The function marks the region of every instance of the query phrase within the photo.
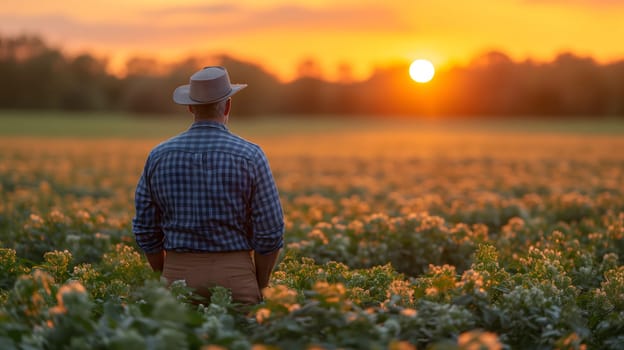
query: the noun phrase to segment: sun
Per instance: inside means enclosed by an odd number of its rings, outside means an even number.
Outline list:
[[[415,81],[419,83],[426,83],[430,81],[433,77],[435,73],[435,69],[433,64],[429,61],[425,59],[417,59],[410,64],[409,71],[410,77]]]

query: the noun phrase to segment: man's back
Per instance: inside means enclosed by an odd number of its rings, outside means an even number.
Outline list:
[[[244,88],[247,84],[231,84],[225,67],[205,67],[191,76],[190,83],[174,89],[173,102],[186,106],[194,116],[194,122],[189,130],[155,147],[149,155],[135,192],[136,215],[133,220],[133,231],[138,245],[144,252],[151,267],[169,281],[184,280],[202,296],[209,297],[211,286],[219,285],[230,289],[234,301],[249,304],[257,303],[262,298],[260,290],[268,285],[271,273],[283,244],[284,222],[279,196],[267,159],[260,147],[230,133],[226,126],[231,108],[231,97]]]
[[[160,228],[164,235],[164,250],[217,252],[247,250],[272,251],[282,243],[265,236],[273,234],[276,238],[280,237],[283,229],[283,216],[277,192],[264,154],[258,146],[230,133],[223,124],[207,121],[195,122],[189,130],[157,146],[149,155],[142,178],[137,189],[137,216],[134,223],[136,232],[153,231],[154,214],[159,216]],[[144,207],[138,203],[143,197],[147,203],[155,202],[157,208],[147,207],[146,220],[141,220],[139,209]]]

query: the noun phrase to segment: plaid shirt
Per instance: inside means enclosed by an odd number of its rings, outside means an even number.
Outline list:
[[[133,232],[139,247],[147,253],[156,253],[163,250],[202,252],[216,252],[254,250],[261,254],[268,254],[282,247],[284,227],[283,214],[278,192],[266,157],[260,147],[230,133],[226,126],[217,122],[201,121],[195,123],[185,132],[155,147],[149,155],[135,193],[136,215],[133,220]]]

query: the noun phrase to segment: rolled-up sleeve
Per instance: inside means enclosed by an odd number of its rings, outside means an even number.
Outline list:
[[[283,247],[284,222],[283,211],[280,200],[278,190],[271,171],[268,160],[262,150],[259,150],[259,156],[257,157],[255,183],[251,206],[252,234],[251,244],[253,249],[260,254],[264,255],[269,254]]]
[[[133,232],[138,245],[146,254],[157,253],[163,250],[163,245],[164,237],[161,226],[161,214],[159,209],[152,196],[149,184],[148,168],[149,162],[149,157],[138,184],[135,193],[135,204],[136,214],[133,220]]]

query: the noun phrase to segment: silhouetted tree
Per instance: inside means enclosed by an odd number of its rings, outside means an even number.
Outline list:
[[[611,115],[617,115],[624,116],[624,60],[604,66],[604,74],[606,77],[608,94],[607,101],[606,114]]]
[[[236,95],[236,103],[232,106],[233,112],[237,115],[256,115],[276,113],[279,109],[279,105],[283,97],[283,88],[281,83],[272,75],[267,72],[258,65],[238,60],[229,56],[219,56],[217,62],[221,65],[227,67],[232,83],[247,83],[248,87]]]
[[[577,56],[571,53],[562,53],[551,62],[514,61],[503,52],[491,51],[477,57],[466,66],[456,66],[436,73],[434,80],[427,84],[417,84],[408,77],[408,62],[376,68],[368,80],[353,82],[351,68],[346,64],[339,65],[340,79],[334,83],[323,80],[322,68],[314,59],[306,58],[296,67],[299,77],[292,82],[284,83],[258,65],[228,56],[192,57],[166,65],[155,58],[134,57],[127,61],[126,77],[118,78],[107,72],[107,61],[87,53],[69,57],[57,49],[49,46],[38,36],[21,35],[13,37],[0,37],[0,108],[88,110],[123,110],[143,114],[181,113],[185,110],[172,102],[172,92],[177,86],[187,83],[190,75],[204,65],[226,65],[233,83],[248,83],[248,88],[236,96],[233,113],[242,116],[265,114],[310,114],[424,115],[462,116],[469,115],[501,117],[512,115],[567,116],[587,116],[624,115],[624,61],[601,65],[590,58]]]

